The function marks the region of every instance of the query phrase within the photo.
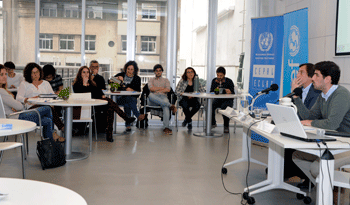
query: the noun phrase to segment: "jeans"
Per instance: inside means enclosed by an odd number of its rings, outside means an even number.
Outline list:
[[[52,135],[53,129],[53,124],[51,108],[48,106],[44,106],[37,108],[37,109],[40,114],[41,118],[41,122],[43,129],[43,134],[44,138],[48,138],[53,139]],[[26,120],[34,122],[38,125],[39,125],[39,118],[37,114],[38,113],[34,111],[30,111],[32,112],[22,113],[19,115],[19,119],[24,120]]]
[[[212,125],[216,124],[215,114],[215,110],[218,108],[222,109],[226,109],[229,105],[229,107],[233,107],[233,99],[214,99],[212,105]],[[227,117],[223,115],[224,125],[224,127],[229,127],[229,123],[230,119]]]
[[[186,98],[182,98],[179,104],[183,109],[183,111],[185,115],[185,121],[189,123],[192,122],[192,117],[197,113],[201,106],[197,98],[192,98],[190,99]],[[191,106],[193,108],[190,110]]]
[[[124,107],[124,111],[130,118],[131,116],[131,110],[137,119],[139,117],[140,113],[137,108],[137,99],[135,97],[129,96],[121,96],[117,98],[117,104],[119,105],[123,105]],[[130,124],[125,123],[126,128],[132,125]]]
[[[148,97],[150,104],[148,105],[157,105],[162,107],[163,113],[163,128],[169,128],[169,121],[170,113],[170,109],[169,109],[171,105],[166,95],[158,95],[151,93],[150,93]]]

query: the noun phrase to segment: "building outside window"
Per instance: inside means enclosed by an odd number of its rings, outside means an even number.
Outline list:
[[[157,6],[156,4],[148,3],[142,3],[142,19],[145,20],[156,20],[157,10]]]
[[[79,18],[79,6],[76,4],[64,4],[64,17],[69,18]]]
[[[85,38],[85,50],[88,51],[96,51],[96,35],[86,35]]]
[[[43,5],[41,9],[41,16],[52,17],[57,17],[57,4],[47,3],[43,3]]]
[[[121,38],[122,52],[126,52],[127,50],[127,37],[126,35],[122,35]],[[135,35],[135,51],[137,51],[137,38]]]
[[[74,51],[74,35],[60,35],[60,50],[63,50]]]
[[[44,50],[52,50],[53,48],[53,35],[51,34],[40,34],[39,37],[39,49]]]
[[[102,7],[94,6],[89,6],[87,10],[87,18],[92,19],[103,19],[103,13],[102,15],[103,9]]]
[[[156,52],[156,37],[154,36],[141,36],[141,52],[145,52],[154,53]]]
[[[122,5],[122,17],[123,19],[127,19],[127,2],[123,2]]]

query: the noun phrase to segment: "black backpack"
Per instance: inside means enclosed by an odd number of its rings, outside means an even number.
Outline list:
[[[65,149],[65,143],[63,142],[56,142],[51,139],[44,139],[42,140],[37,142],[37,154],[41,164],[43,170],[47,169],[48,168],[53,168],[61,166],[65,164],[66,162],[66,157],[64,147]]]

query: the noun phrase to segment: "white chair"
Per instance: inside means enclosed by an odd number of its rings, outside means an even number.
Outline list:
[[[41,117],[39,111],[35,109],[30,110],[26,110],[17,112],[7,115],[6,115],[3,103],[1,96],[0,97],[0,118],[4,118],[3,119],[7,118],[11,118],[13,116],[18,115],[22,113],[24,113],[33,112],[33,111],[37,113],[39,121],[39,126],[37,126],[37,129],[40,129],[40,135],[42,139],[43,137],[41,121]],[[29,145],[28,141],[28,133],[26,133],[26,138],[23,137],[22,141],[25,146],[24,145],[24,150],[26,150],[25,155],[25,160],[26,158],[26,152],[28,155],[29,151],[28,146]]]
[[[27,178],[26,177],[25,175],[24,162],[24,148],[23,143],[13,142],[1,142],[0,145],[0,151],[2,152],[6,150],[13,149],[18,147],[22,147],[21,148],[22,171],[23,179]],[[23,139],[23,135],[21,135],[22,137],[22,141]]]
[[[91,153],[92,149],[92,125],[93,121],[91,115],[91,106],[82,106],[81,108],[81,112],[80,119],[73,119],[73,123],[76,122],[82,122],[89,123],[89,150]],[[71,93],[69,99],[70,100],[90,100],[91,98],[91,93]],[[97,132],[95,128],[96,140],[97,138]]]

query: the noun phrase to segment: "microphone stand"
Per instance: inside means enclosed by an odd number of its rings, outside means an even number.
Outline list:
[[[256,99],[263,95],[268,94],[266,93],[261,93],[257,95],[252,101],[248,108],[250,108],[250,111],[252,111],[252,108],[254,104]]]

